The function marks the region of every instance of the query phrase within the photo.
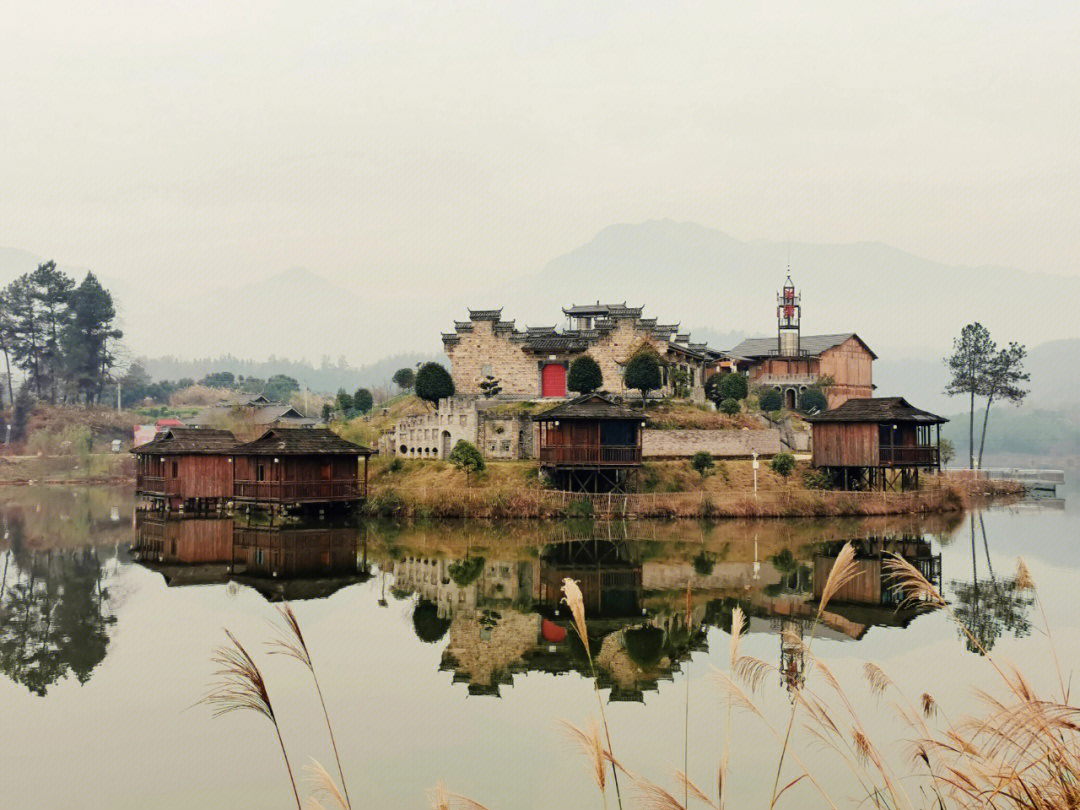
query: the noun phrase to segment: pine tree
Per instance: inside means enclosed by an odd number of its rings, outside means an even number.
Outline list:
[[[109,379],[114,360],[111,343],[122,337],[122,332],[114,327],[116,313],[111,294],[101,286],[93,273],[88,273],[85,279],[69,296],[70,317],[63,334],[63,344],[66,370],[78,397],[88,405],[99,402],[103,388]]]
[[[944,392],[949,396],[964,394],[969,395],[969,465],[972,470],[975,466],[974,433],[975,396],[985,391],[986,377],[991,362],[996,352],[996,346],[987,329],[976,322],[963,327],[960,337],[954,339],[953,353],[944,360],[951,374]]]

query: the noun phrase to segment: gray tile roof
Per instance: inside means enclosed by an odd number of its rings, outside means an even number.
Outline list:
[[[853,398],[834,409],[806,417],[807,421],[823,423],[834,422],[870,422],[879,423],[902,422],[925,424],[943,424],[947,419],[912,406],[902,397],[883,397],[881,398]]]
[[[210,455],[230,452],[238,444],[231,431],[206,428],[172,427],[160,433],[151,441],[130,450],[132,454],[143,455],[147,454],[158,455]]]
[[[236,455],[324,455],[331,454],[370,455],[372,450],[345,440],[326,428],[274,427],[253,441],[235,446],[232,451]]]
[[[801,350],[811,356],[818,356],[826,351],[839,345],[852,338],[858,339],[876,359],[875,355],[855,332],[824,335],[802,335],[800,339]],[[744,340],[727,353],[735,357],[751,359],[775,355],[778,347],[778,341],[777,336],[763,338],[754,338]]]
[[[533,421],[544,421],[585,419],[644,420],[646,416],[640,411],[602,395],[596,393],[578,397],[534,416]]]

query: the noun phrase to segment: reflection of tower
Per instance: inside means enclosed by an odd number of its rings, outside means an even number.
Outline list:
[[[777,296],[778,340],[778,355],[782,357],[798,357],[801,353],[800,336],[801,296],[797,292],[791,278],[789,270],[785,285]]]
[[[804,621],[800,619],[791,617],[778,617],[773,619],[773,628],[779,628],[781,635],[779,668],[783,685],[791,692],[801,688],[805,680],[805,658],[803,642],[804,628]]]

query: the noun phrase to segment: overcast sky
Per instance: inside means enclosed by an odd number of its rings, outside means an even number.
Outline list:
[[[306,266],[381,300],[400,300],[408,284],[435,271],[473,282],[528,273],[613,223],[668,217],[719,228],[736,237],[824,242],[878,240],[936,260],[965,264],[991,263],[1068,274],[1080,273],[1080,4],[1073,2],[733,3],[533,2],[205,2],[31,3],[2,0],[0,15],[0,242],[125,280],[156,272],[198,288],[235,280],[265,278],[293,266]]]

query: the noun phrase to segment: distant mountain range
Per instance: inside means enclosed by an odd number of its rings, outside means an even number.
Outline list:
[[[1062,374],[1080,346],[1080,322],[1058,316],[1066,302],[1080,298],[1080,279],[999,267],[947,266],[876,242],[833,245],[756,240],[744,241],[696,224],[663,220],[607,227],[586,244],[552,260],[538,271],[508,271],[504,279],[432,278],[426,289],[404,284],[401,290],[372,299],[362,270],[347,287],[298,267],[263,280],[232,285],[226,278],[218,289],[189,290],[183,278],[112,279],[106,271],[99,274],[116,298],[131,355],[185,358],[307,359],[309,367],[371,367],[394,355],[421,358],[441,356],[440,334],[466,315],[465,308],[499,307],[520,326],[563,325],[562,306],[598,300],[643,305],[648,315],[675,322],[718,348],[728,348],[745,336],[768,335],[775,329],[775,291],[782,284],[788,266],[803,295],[804,333],[858,332],[880,356],[875,375],[881,393],[904,393],[928,409],[956,407],[941,395],[945,372],[940,360],[965,322],[981,320],[999,341],[1018,340],[1031,347],[1032,384],[1038,398],[1055,403],[1077,401],[1076,373]],[[24,251],[0,248],[0,284],[36,266],[40,258]],[[162,360],[161,369],[180,367]]]

